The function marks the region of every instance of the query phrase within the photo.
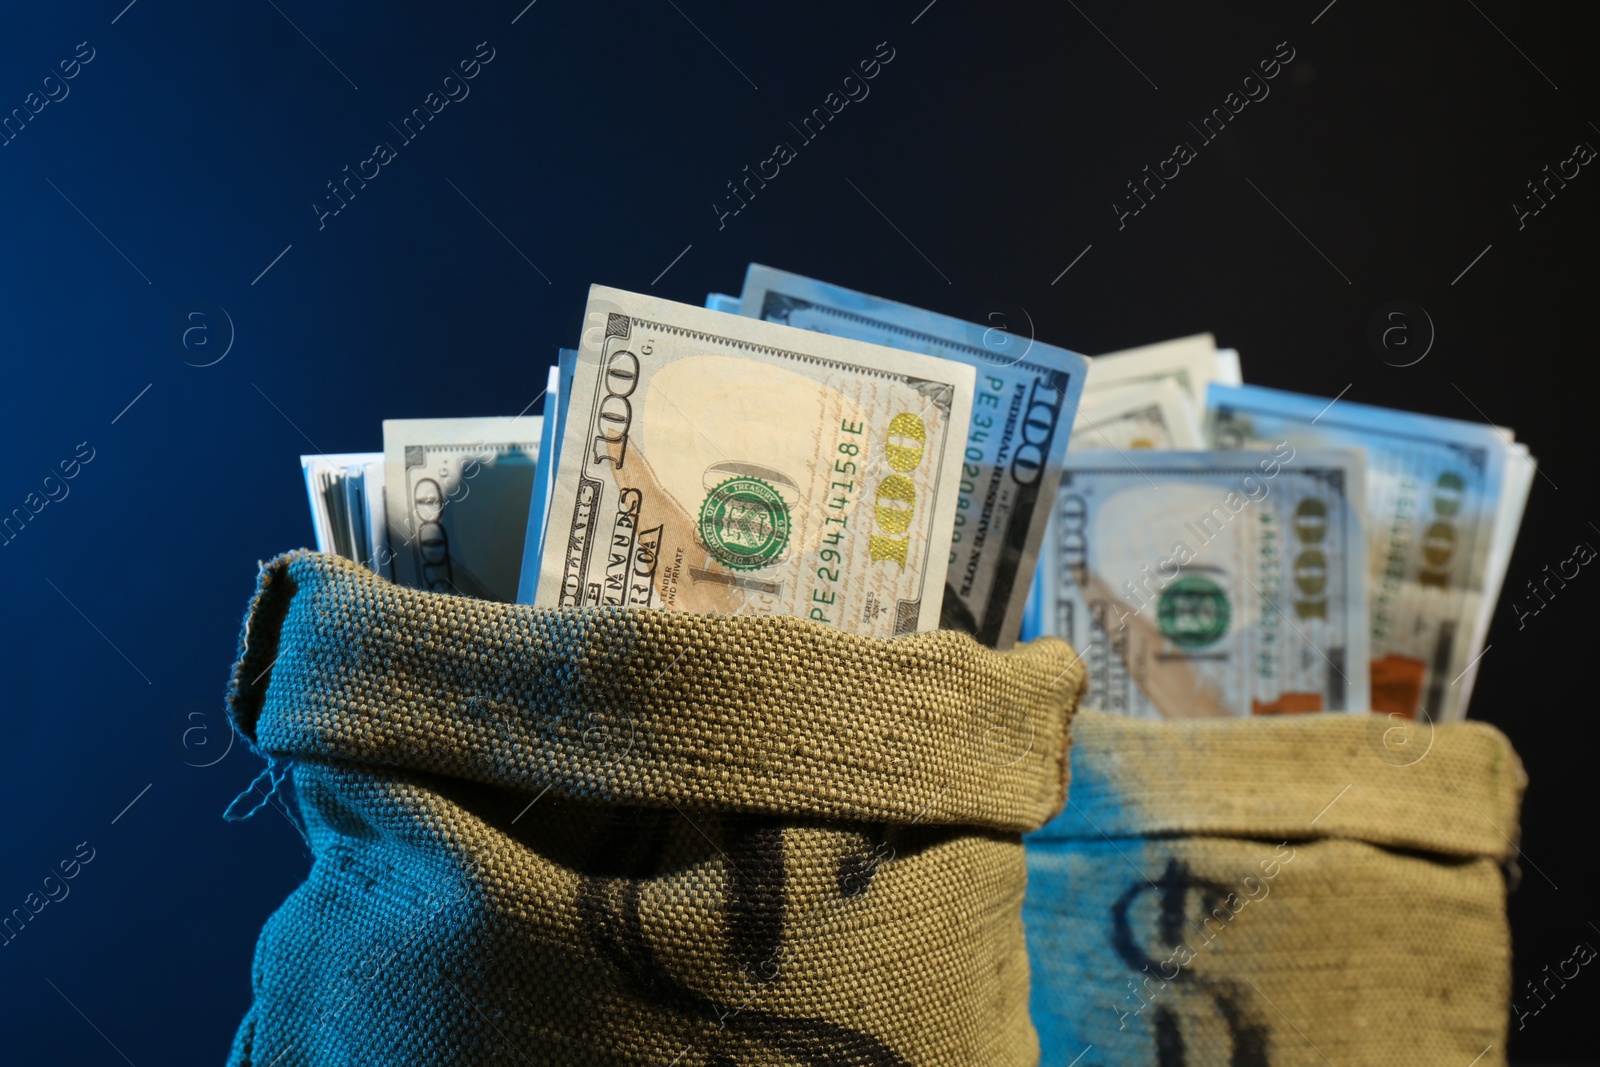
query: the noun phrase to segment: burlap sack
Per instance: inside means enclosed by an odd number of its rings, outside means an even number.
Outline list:
[[[1481,722],[1417,728],[1380,716],[1313,715],[1269,719],[1148,722],[1084,711],[1075,720],[1071,800],[1062,815],[1028,839],[1029,884],[1024,912],[1034,977],[1033,1008],[1047,1067],[1145,1065],[1490,1067],[1503,1064],[1511,989],[1504,864],[1514,855],[1524,771],[1504,736]]]
[[[265,564],[246,622],[229,702],[237,729],[274,764],[254,797],[287,780],[314,858],[309,876],[265,925],[253,966],[254,1003],[238,1031],[230,1063],[243,1067],[319,1064],[806,1065],[1034,1065],[1039,1051],[1027,1007],[1028,968],[1020,914],[1026,872],[1020,836],[1060,811],[1066,784],[1069,721],[1083,684],[1083,666],[1062,642],[1042,641],[999,655],[952,631],[876,640],[793,619],[611,610],[551,611],[424,593],[392,585],[339,558],[301,552]]]

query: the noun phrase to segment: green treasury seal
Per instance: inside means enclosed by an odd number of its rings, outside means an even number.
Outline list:
[[[722,482],[709,492],[700,510],[699,527],[702,544],[713,557],[731,569],[756,569],[771,563],[783,555],[790,535],[790,514],[782,498],[772,486],[760,479],[738,476]]]
[[[1227,632],[1232,617],[1227,595],[1219,585],[1207,577],[1190,575],[1173,582],[1162,591],[1157,610],[1159,628],[1164,635],[1180,648],[1200,648],[1214,643]]]

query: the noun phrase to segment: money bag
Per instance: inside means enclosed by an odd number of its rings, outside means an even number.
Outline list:
[[[1177,721],[1138,720],[1086,710],[1075,718],[1071,802],[1065,812],[1028,839],[1029,882],[1024,914],[1034,979],[1032,1002],[1047,1067],[1159,1064],[1163,1067],[1286,1067],[1316,1064],[1504,1064],[1511,986],[1506,894],[1525,776],[1516,754],[1499,730],[1476,721],[1434,727],[1360,713]]]
[[[238,1030],[230,1061],[235,1067],[332,1063],[653,1065],[1032,1066],[1039,1050],[1028,1012],[1028,964],[1021,917],[1025,870],[1021,833],[1042,825],[1064,805],[1070,721],[1085,680],[1081,662],[1065,643],[1049,638],[999,654],[954,631],[868,638],[791,616],[731,616],[616,608],[542,609],[400,588],[338,557],[298,551],[264,564],[246,620],[228,704],[237,729],[269,763],[264,794],[304,826],[312,870],[263,928],[252,968],[253,1002]]]

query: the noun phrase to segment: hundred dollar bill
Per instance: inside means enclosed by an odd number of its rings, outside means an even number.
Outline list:
[[[749,265],[740,303],[741,314],[801,328],[953,360],[975,367],[977,387],[966,438],[941,621],[942,627],[964,630],[989,646],[1005,649],[1015,642],[1079,397],[1083,389],[1088,361],[1082,355],[1005,332],[756,264]]]
[[[1203,448],[1200,428],[1191,405],[1175,382],[1165,379],[1154,382],[1105,390],[1084,395],[1071,431],[1069,453],[1096,450],[1189,450]]]
[[[1091,678],[1090,704],[1106,711],[1148,718],[1180,718],[1366,709],[1368,693],[1361,460],[1350,451],[1298,451],[1286,445],[1268,452],[1162,452],[1069,454],[1052,520],[1052,539],[1041,559],[1043,632],[1064,638],[1083,654]]]
[[[970,366],[813,333],[595,285],[591,287],[547,521],[536,600],[539,606],[619,605],[705,612],[797,615],[854,632],[883,635],[933,628],[938,622],[974,379]]]
[[[1207,386],[1221,374],[1231,374],[1233,369],[1226,360],[1219,363],[1213,335],[1205,333],[1184,338],[1128,349],[1093,357],[1087,377],[1084,395],[1091,396],[1101,391],[1142,383],[1170,380],[1182,390],[1199,418],[1203,417]]]
[[[1296,447],[1363,448],[1367,462],[1367,554],[1373,710],[1444,722],[1464,717],[1491,609],[1486,599],[1498,590],[1515,531],[1504,526],[1520,516],[1521,500],[1508,498],[1526,494],[1527,479],[1508,478],[1507,463],[1515,449],[1504,433],[1489,426],[1259,388],[1213,385],[1206,431],[1215,448],[1257,447],[1266,442],[1289,441]]]
[[[535,603],[543,539],[551,494],[553,490],[566,409],[565,401],[570,391],[577,351],[570,349],[559,349],[557,366],[549,368],[546,391],[543,397],[544,410],[536,472],[530,502],[517,595],[517,603],[530,604]]]
[[[512,603],[516,597],[542,422],[539,416],[447,419],[384,420],[383,429],[387,514],[394,580],[400,584],[432,591]]]

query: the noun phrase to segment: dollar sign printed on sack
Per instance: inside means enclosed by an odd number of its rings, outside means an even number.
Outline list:
[[[1235,982],[1198,973],[1190,966],[1196,955],[1187,938],[1186,927],[1208,934],[1203,925],[1214,920],[1220,924],[1202,944],[1209,944],[1235,914],[1226,907],[1225,901],[1236,896],[1227,885],[1196,877],[1186,863],[1170,858],[1164,872],[1155,882],[1142,881],[1129,887],[1110,908],[1112,947],[1119,957],[1139,976],[1152,1001],[1151,1025],[1158,1067],[1183,1067],[1187,1063],[1183,1019],[1198,1021],[1201,1017],[1196,1011],[1180,1012],[1177,1003],[1159,1002],[1167,986],[1191,990],[1207,1000],[1225,1025],[1230,1041],[1229,1067],[1271,1067],[1268,1055],[1270,1031],[1251,1008],[1245,991]],[[1149,952],[1136,936],[1130,914],[1138,898],[1147,893],[1158,894],[1158,914],[1155,945],[1181,946],[1188,951],[1188,958],[1176,964],[1177,948]],[[1191,901],[1199,902],[1201,926],[1189,921]],[[1146,1006],[1141,997],[1138,1008],[1126,1014],[1140,1014]],[[1161,984],[1151,989],[1151,977]]]
[[[667,815],[645,809],[627,809],[596,839],[595,858],[603,858],[605,873],[585,873],[580,884],[578,903],[584,930],[629,992],[640,1001],[703,1024],[701,1040],[708,1043],[706,1067],[737,1062],[718,1046],[729,1040],[752,1042],[780,1052],[807,1067],[832,1067],[845,1063],[862,1067],[911,1067],[905,1059],[876,1036],[816,1017],[784,1015],[751,1007],[752,994],[735,1004],[700,992],[670,972],[646,937],[640,901],[645,884],[667,873],[665,862]],[[777,820],[760,816],[726,816],[721,827],[730,880],[724,898],[724,927],[729,961],[748,987],[774,982],[780,977],[785,919],[786,878],[782,826]]]

